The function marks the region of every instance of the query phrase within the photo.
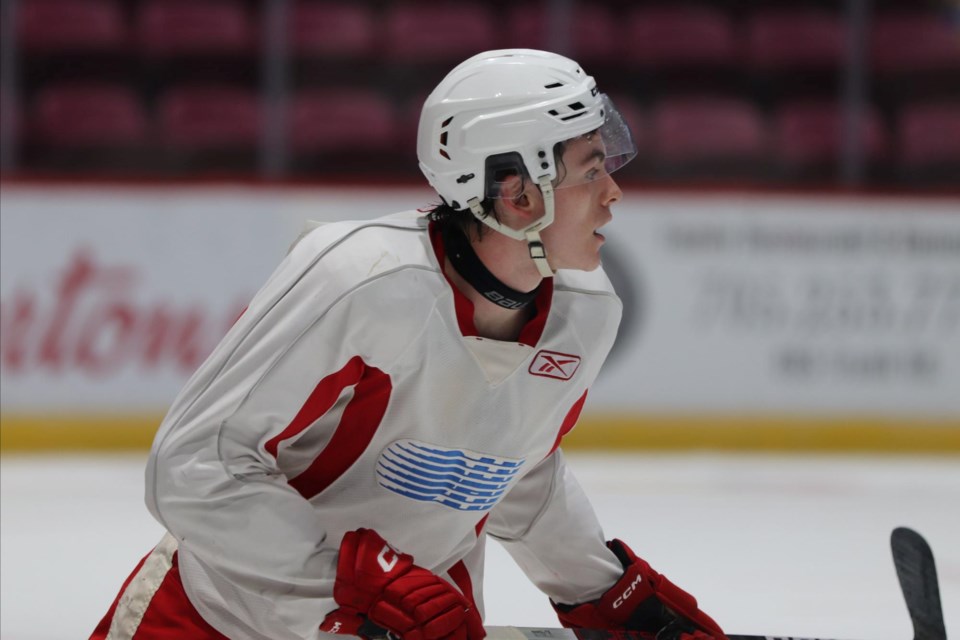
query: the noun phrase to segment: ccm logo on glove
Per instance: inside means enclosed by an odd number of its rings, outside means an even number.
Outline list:
[[[643,577],[638,575],[635,579],[614,602],[612,606],[616,609],[623,605],[626,600],[634,593],[637,587],[643,582]]]
[[[577,605],[552,603],[563,626],[570,628],[584,628],[637,631],[659,640],[725,640],[726,636],[714,620],[700,610],[694,597],[651,568],[649,564],[638,557],[622,541],[614,540],[606,544],[624,566],[624,572],[619,581],[598,599]]]
[[[378,563],[385,573],[389,572],[396,566],[398,559],[393,549],[389,545],[385,545],[377,557]],[[388,560],[385,556],[389,553],[393,553],[393,556]]]

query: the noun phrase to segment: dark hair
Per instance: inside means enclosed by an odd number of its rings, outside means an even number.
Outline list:
[[[471,226],[475,229],[478,236],[482,236],[484,224],[468,209],[455,209],[445,202],[441,201],[428,210],[426,215],[427,219],[440,225],[454,224],[458,226],[467,237],[471,237],[469,233]],[[488,198],[480,202],[485,215],[496,215],[493,200]]]

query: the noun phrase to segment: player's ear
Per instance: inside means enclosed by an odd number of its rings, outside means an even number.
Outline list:
[[[542,197],[536,185],[518,175],[513,175],[505,178],[500,187],[500,197],[497,201],[497,209],[502,221],[514,228],[521,228],[526,226],[533,220],[537,219],[543,215]]]

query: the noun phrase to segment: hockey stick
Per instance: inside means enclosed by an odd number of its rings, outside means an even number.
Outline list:
[[[902,592],[914,630],[914,640],[947,640],[941,605],[935,563],[930,546],[920,534],[908,528],[898,527],[891,533],[891,551]],[[645,640],[638,632],[611,631],[591,629],[581,629],[509,627],[487,627],[487,640]],[[728,635],[729,640],[828,640],[824,639],[805,639],[750,635]]]
[[[936,569],[932,552],[927,542],[919,533],[904,527],[898,527],[891,533],[891,549],[896,571],[914,630],[914,640],[947,640],[940,600]],[[486,626],[486,640],[649,640],[651,635],[633,631],[611,631],[599,629],[571,629],[555,627],[544,627]],[[726,637],[730,640],[831,640],[824,638],[798,638],[775,636],[733,634]],[[393,635],[369,625],[361,629],[362,636],[373,640],[393,640]]]
[[[935,563],[931,548],[924,538],[918,533],[905,527],[898,527],[891,533],[891,548],[895,567],[914,631],[914,640],[946,640],[946,633],[941,604]]]

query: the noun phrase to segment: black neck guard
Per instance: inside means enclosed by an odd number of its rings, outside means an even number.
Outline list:
[[[490,272],[476,254],[464,232],[454,223],[449,222],[440,229],[445,252],[457,273],[462,277],[480,294],[495,304],[508,309],[522,309],[535,299],[540,289],[539,284],[534,290],[525,293],[515,290],[503,283]]]

